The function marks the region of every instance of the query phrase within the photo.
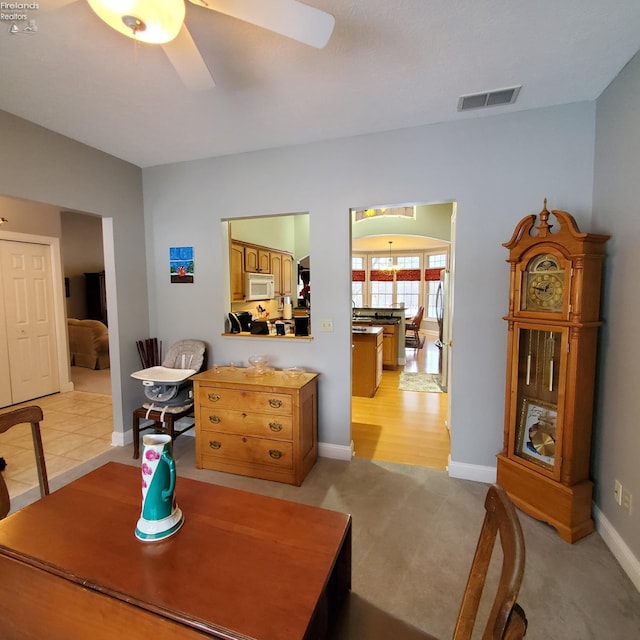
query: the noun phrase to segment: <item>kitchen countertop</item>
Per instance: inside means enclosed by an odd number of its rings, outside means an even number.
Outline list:
[[[401,322],[401,318],[398,317],[394,318],[379,318],[362,316],[360,317],[352,317],[352,324],[388,325],[393,324],[398,324]]]
[[[352,327],[352,333],[355,334],[376,335],[384,331],[381,326],[363,326],[361,327]]]

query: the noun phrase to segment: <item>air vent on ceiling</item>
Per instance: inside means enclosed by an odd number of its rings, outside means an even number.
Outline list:
[[[516,100],[522,85],[514,87],[463,96],[460,97],[458,103],[458,111],[464,111],[477,108],[509,104],[513,104]]]

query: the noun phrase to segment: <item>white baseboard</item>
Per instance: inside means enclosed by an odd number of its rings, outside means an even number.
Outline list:
[[[469,480],[490,484],[496,483],[496,476],[497,472],[496,467],[471,464],[452,461],[449,456],[448,469],[448,476],[455,478]]]
[[[131,429],[123,433],[123,432],[112,431],[111,446],[125,446],[133,442],[133,432]]]
[[[609,549],[617,560],[638,591],[640,591],[640,560],[636,558],[624,541],[619,535],[613,526],[595,504],[593,504],[593,513],[596,529]]]
[[[337,445],[319,442],[318,445],[318,456],[327,458],[350,461],[352,459],[353,443],[349,446]]]
[[[596,529],[609,549],[639,592],[640,590],[640,560],[634,556],[631,550],[608,520],[595,504],[593,504],[593,513]],[[492,484],[496,483],[496,468],[492,467],[455,462],[449,458],[448,473],[450,477]]]

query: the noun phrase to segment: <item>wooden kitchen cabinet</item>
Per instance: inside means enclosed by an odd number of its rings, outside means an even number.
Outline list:
[[[375,320],[371,322],[362,322],[354,321],[352,326],[381,326],[383,330],[383,337],[382,358],[383,368],[397,370],[397,355],[398,351],[397,340],[397,329],[398,325],[394,323],[377,324]]]
[[[397,324],[385,324],[383,327],[383,367],[388,369],[397,370]]]
[[[193,376],[195,407],[196,467],[282,482],[299,486],[315,463],[317,456],[317,373],[305,373],[294,379],[288,377],[281,371],[259,376],[248,375],[248,369],[223,367]]]
[[[292,287],[293,256],[289,253],[239,241],[232,241],[230,245],[230,264],[231,298],[232,302],[245,301],[245,274],[249,272],[254,273],[272,273],[274,277],[274,296],[292,295]]]
[[[361,331],[353,332],[352,337],[353,344],[352,365],[352,395],[362,397],[374,397],[382,379],[383,353],[383,327],[363,327]]]
[[[292,285],[293,255],[286,253],[282,253],[282,257],[281,290],[282,295],[292,295],[293,288]]]
[[[231,292],[231,301],[244,301],[245,297],[244,268],[244,245],[233,242],[230,248],[230,270]]]
[[[244,250],[244,267],[246,272],[271,273],[270,252],[268,249],[250,245],[245,245]]]
[[[270,264],[271,272],[274,277],[274,295],[278,296],[282,295],[282,254],[279,252],[270,252]]]
[[[293,255],[278,251],[270,251],[270,264],[271,272],[274,276],[275,290],[275,295],[291,295],[292,289],[292,275]]]

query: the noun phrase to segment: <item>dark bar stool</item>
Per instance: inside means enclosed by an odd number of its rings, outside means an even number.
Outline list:
[[[162,416],[162,410],[150,410],[143,406],[136,409],[133,413],[133,437],[134,451],[133,458],[138,460],[140,448],[140,432],[145,430],[152,429],[156,432],[164,433],[171,436],[173,440],[183,433],[194,427],[195,423],[179,430],[175,430],[174,423],[184,417],[193,417],[195,408],[191,405],[177,412],[171,412],[167,409]],[[140,419],[144,419],[153,420],[152,424],[140,428]]]

